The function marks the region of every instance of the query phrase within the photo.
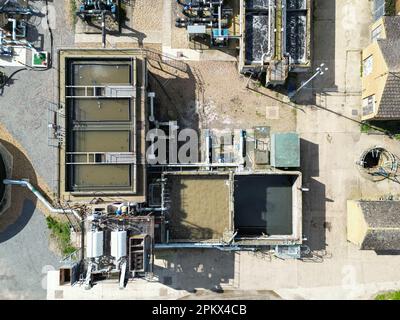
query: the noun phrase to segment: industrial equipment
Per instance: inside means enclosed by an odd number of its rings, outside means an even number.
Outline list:
[[[223,0],[198,0],[186,3],[179,0],[176,1],[183,6],[182,13],[185,17],[183,18],[177,18],[175,25],[180,28],[186,28],[188,33],[189,39],[191,40],[195,37],[207,35],[211,40],[211,46],[221,47],[225,47],[228,45],[230,20],[233,15],[233,9],[225,5]]]
[[[90,289],[96,276],[99,275],[110,277],[114,274],[119,274],[119,285],[120,289],[124,288],[128,278],[144,275],[152,271],[152,251],[154,235],[154,217],[151,213],[157,209],[148,208],[136,203],[122,202],[124,203],[115,203],[108,205],[104,208],[96,208],[87,218],[85,222],[86,235],[85,236],[86,250],[85,259],[85,289]]]
[[[107,14],[111,16],[116,20],[118,19],[119,7],[118,0],[83,0],[77,12],[77,14],[80,18],[85,19],[92,17],[99,17],[104,14]]]
[[[20,2],[13,0],[4,0],[0,2],[0,56],[6,56],[10,57],[14,55],[14,47],[31,49],[35,54],[36,50],[32,44],[26,40],[27,30],[27,18],[36,12],[27,5],[21,5]]]
[[[82,0],[76,15],[86,22],[90,24],[93,22],[92,19],[96,19],[101,20],[102,38],[102,42],[104,48],[106,45],[106,18],[110,17],[119,24],[120,15],[119,17],[120,9],[120,0]]]
[[[32,8],[27,5],[21,5],[20,1],[16,0],[0,0],[0,14],[2,13],[10,15],[25,15],[27,16],[36,13]]]

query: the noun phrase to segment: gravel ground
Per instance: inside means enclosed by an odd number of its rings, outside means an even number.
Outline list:
[[[156,93],[156,104],[160,120],[177,119],[181,126],[195,129],[202,128],[226,129],[245,128],[251,128],[255,126],[270,126],[272,131],[278,132],[287,131],[292,131],[296,129],[296,109],[282,101],[277,93],[272,93],[269,89],[256,87],[254,92],[246,88],[247,78],[238,75],[236,63],[227,62],[191,62],[187,64],[187,71],[183,72],[172,67],[150,61],[151,76],[149,77],[152,88]]]
[[[128,6],[131,12],[131,16],[130,26],[134,29],[140,31],[161,31],[162,29],[163,2],[163,1],[157,0],[136,0],[132,2],[131,6]]]

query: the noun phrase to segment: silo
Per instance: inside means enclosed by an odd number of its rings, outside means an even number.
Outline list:
[[[111,256],[118,260],[122,257],[125,257],[127,254],[127,232],[125,231],[112,231],[111,234]]]
[[[103,255],[103,243],[104,235],[103,231],[88,231],[86,235],[86,241],[87,239],[86,248],[86,254],[87,258],[95,258],[99,257]]]

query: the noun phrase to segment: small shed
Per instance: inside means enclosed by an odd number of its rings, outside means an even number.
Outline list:
[[[292,132],[287,133],[276,133],[272,134],[271,139],[271,166],[279,168],[296,168],[300,167],[300,143],[299,134]]]
[[[347,203],[347,239],[358,246],[362,250],[391,251],[400,250],[400,201],[384,200],[386,201],[359,201],[349,200]]]

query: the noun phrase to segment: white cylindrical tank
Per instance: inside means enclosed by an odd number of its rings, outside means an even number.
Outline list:
[[[88,231],[86,235],[86,241],[87,239],[86,246],[86,256],[89,258],[95,258],[99,257],[103,255],[103,242],[104,236],[103,231]]]
[[[125,231],[112,231],[111,234],[111,256],[115,258],[117,260],[127,255],[127,232]]]

